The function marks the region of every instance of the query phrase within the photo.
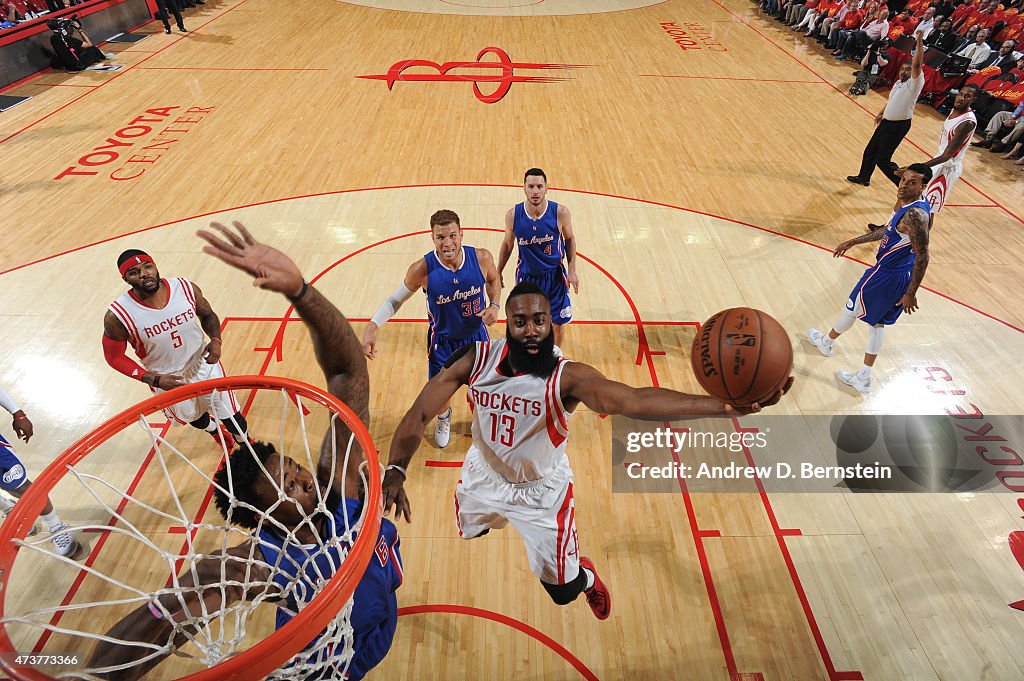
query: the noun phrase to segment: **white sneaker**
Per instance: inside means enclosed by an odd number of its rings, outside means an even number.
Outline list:
[[[26,536],[35,536],[38,532],[38,525],[34,522]],[[8,516],[9,512],[6,511],[1,514],[4,522]]]
[[[836,373],[836,377],[842,382],[856,389],[862,394],[866,395],[870,394],[871,382],[871,378],[862,378],[858,373],[841,370]]]
[[[807,336],[808,340],[817,348],[822,355],[829,357],[833,355],[834,351],[833,345],[827,334],[814,328],[809,328]]]
[[[440,448],[444,448],[450,443],[451,415],[450,412],[448,418],[443,419],[439,417],[437,418],[435,428],[435,443]]]
[[[51,538],[56,550],[57,554],[63,557],[70,557],[79,551],[79,544],[71,532],[69,526],[64,523],[60,523],[51,533]]]

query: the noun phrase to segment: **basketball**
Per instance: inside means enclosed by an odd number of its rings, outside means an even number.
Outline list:
[[[768,314],[752,308],[741,307],[728,309],[715,314],[703,324],[694,340],[691,352],[691,364],[697,380],[708,393],[733,405],[746,405],[767,400],[782,388],[790,375],[793,364],[793,351],[789,336],[782,326]]]

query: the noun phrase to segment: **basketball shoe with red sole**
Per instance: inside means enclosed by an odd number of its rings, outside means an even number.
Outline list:
[[[210,432],[211,436],[218,446],[223,446],[230,452],[236,445],[236,441],[233,435],[226,428],[222,423],[217,431]]]
[[[608,618],[611,610],[611,597],[610,592],[602,581],[597,572],[592,560],[586,557],[580,557],[580,566],[590,571],[594,576],[594,583],[592,587],[584,591],[588,604],[591,608],[595,616],[600,620],[604,620]]]

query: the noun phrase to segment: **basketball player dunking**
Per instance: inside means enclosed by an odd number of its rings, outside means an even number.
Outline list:
[[[963,172],[963,159],[969,146],[969,142],[977,126],[977,121],[974,113],[970,108],[977,96],[978,88],[973,85],[964,85],[955,98],[953,108],[944,123],[939,142],[938,156],[923,163],[932,170],[932,178],[924,191],[924,196],[931,206],[930,221],[940,212],[945,204],[953,186]],[[905,169],[900,169],[898,175]]]
[[[462,230],[458,215],[450,210],[439,210],[429,219],[435,249],[411,264],[403,281],[375,313],[368,324],[363,337],[363,351],[370,360],[376,357],[376,333],[417,290],[423,289],[426,297],[429,322],[428,349],[428,377],[433,378],[456,350],[472,342],[489,340],[487,329],[497,318],[501,288],[500,278],[491,253],[485,249],[462,246]],[[450,442],[451,404],[447,402],[438,406],[435,440],[437,447],[444,448]]]
[[[346,469],[332,454],[348,450],[350,432],[340,420],[323,435],[317,472],[309,471],[270,444],[254,441],[231,452],[231,473],[223,463],[214,477],[216,507],[224,516],[232,505],[225,491],[231,489],[239,503],[233,510],[234,522],[254,531],[250,540],[222,552],[235,558],[224,560],[216,551],[180,576],[182,585],[209,585],[182,595],[163,593],[123,618],[95,648],[89,667],[133,665],[104,677],[124,681],[140,678],[170,654],[170,648],[154,655],[151,647],[118,644],[113,639],[153,643],[166,642],[173,633],[176,647],[184,644],[195,631],[188,623],[241,599],[264,598],[279,605],[275,626],[282,627],[318,592],[317,587],[331,578],[342,563],[338,546],[328,538],[341,535],[361,515],[362,493],[359,466],[363,459],[357,444]],[[360,343],[346,317],[312,285],[306,284],[297,266],[287,255],[254,239],[242,224],[235,222],[235,232],[215,223],[219,235],[203,231],[197,233],[210,244],[203,251],[252,276],[260,288],[285,295],[308,329],[329,392],[347,404],[368,427],[369,378]],[[341,656],[336,660],[316,658],[317,670],[304,678],[358,681],[384,658],[391,646],[398,619],[396,591],[404,581],[396,526],[385,518],[380,526],[377,548],[355,591],[352,615],[353,651],[350,663]],[[248,563],[251,542],[256,542],[255,563]],[[326,512],[315,512],[321,496],[325,497]],[[282,494],[292,503],[280,503]],[[261,518],[251,507],[271,519]],[[244,589],[224,585],[245,585]]]
[[[225,376],[219,360],[221,353],[220,321],[197,285],[183,278],[162,279],[153,259],[143,251],[131,249],[120,254],[117,262],[119,273],[131,288],[112,303],[104,317],[103,347],[105,359],[110,366],[129,377],[149,385],[154,392],[162,392],[182,385]],[[184,424],[209,432],[216,442],[230,449],[233,445],[230,434],[241,440],[247,426],[232,392],[224,391],[209,397],[180,402],[164,411],[173,423]],[[128,343],[144,366],[125,356]],[[208,414],[211,409],[224,428]],[[206,343],[204,333],[211,339]]]
[[[931,168],[925,164],[913,164],[901,171],[896,204],[888,222],[869,233],[842,243],[834,251],[834,257],[840,257],[854,245],[880,241],[875,265],[867,269],[852,291],[844,309],[828,334],[813,328],[808,329],[807,339],[825,356],[832,356],[834,340],[852,327],[857,318],[869,325],[867,346],[862,367],[855,372],[840,370],[836,375],[839,380],[866,395],[870,393],[873,367],[883,343],[884,327],[895,323],[904,310],[910,315],[918,309],[916,296],[929,262],[929,230],[930,204],[922,194],[931,177]]]
[[[537,283],[551,302],[555,344],[561,346],[564,326],[572,321],[572,309],[568,289],[571,284],[575,294],[579,289],[579,281],[576,271],[576,244],[570,211],[567,206],[546,200],[547,180],[545,172],[537,167],[526,171],[524,178],[524,191],[527,200],[509,209],[505,217],[506,230],[499,254],[498,270],[501,275],[516,245],[519,253],[515,282],[530,281]]]
[[[472,539],[511,522],[523,538],[531,569],[556,604],[567,605],[583,593],[597,618],[606,620],[611,610],[610,595],[589,558],[579,556],[573,501],[573,474],[566,455],[569,417],[581,402],[598,413],[655,421],[749,414],[776,403],[792,384],[792,377],[780,392],[761,405],[733,407],[711,396],[689,395],[663,388],[638,389],[607,379],[593,367],[565,359],[554,351],[551,304],[536,283],[524,282],[517,285],[506,299],[507,326],[505,339],[475,342],[453,354],[444,370],[427,383],[400,424],[393,438],[383,485],[385,512],[410,519],[410,505],[404,489],[408,466],[418,446],[423,427],[440,406],[448,401],[462,385],[468,385],[473,415],[473,442],[465,459],[455,494],[455,512],[461,538]]]

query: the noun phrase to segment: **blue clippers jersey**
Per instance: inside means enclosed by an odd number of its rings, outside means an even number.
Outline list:
[[[885,233],[878,250],[876,258],[876,265],[888,269],[911,271],[917,258],[912,249],[909,235],[903,233],[897,230],[896,227],[907,211],[914,207],[920,208],[930,215],[930,205],[927,200],[921,199],[894,212],[887,225]]]
[[[535,220],[526,213],[524,202],[515,206],[514,213],[513,230],[518,248],[517,281],[520,274],[529,275],[536,275],[550,271],[559,267],[564,256],[564,243],[557,219],[558,204],[548,200],[548,207],[539,220]]]
[[[354,633],[354,655],[348,674],[357,678],[383,658],[389,648],[397,616],[397,600],[395,592],[402,582],[403,574],[397,529],[389,519],[383,519],[374,553],[355,590],[351,622]],[[272,578],[288,597],[277,611],[276,628],[280,629],[317,594],[316,584],[321,586],[335,575],[343,560],[337,546],[308,546],[288,542],[278,564],[284,540],[266,528],[258,533],[257,539],[266,564],[279,567]],[[336,533],[341,536],[346,530],[346,512],[350,523],[359,518],[361,502],[347,497],[333,512]],[[301,568],[302,576],[295,579]]]
[[[457,339],[467,338],[477,332],[483,325],[483,321],[477,315],[486,308],[484,290],[486,282],[479,265],[475,248],[463,246],[463,262],[461,267],[454,272],[442,265],[434,250],[424,256],[427,265],[428,277],[425,292],[427,303],[431,337],[440,336]]]

